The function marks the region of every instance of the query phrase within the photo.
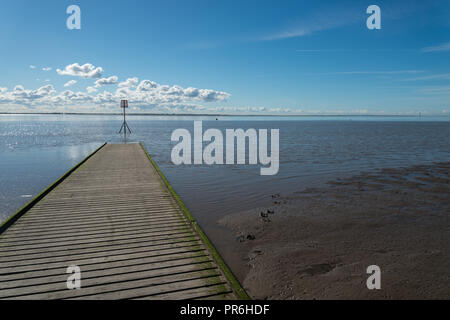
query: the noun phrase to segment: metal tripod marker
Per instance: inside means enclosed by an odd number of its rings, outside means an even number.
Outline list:
[[[122,129],[124,132],[125,137],[126,135],[128,130],[130,134],[132,133],[131,130],[128,125],[126,121],[126,108],[128,108],[128,100],[121,100],[121,108],[123,108],[123,115],[124,117],[122,125],[120,130],[119,133],[120,134],[122,133]]]

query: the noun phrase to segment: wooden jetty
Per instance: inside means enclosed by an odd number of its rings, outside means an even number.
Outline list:
[[[247,299],[247,295],[154,162],[141,144],[105,144],[0,226],[0,299],[207,299]],[[72,273],[67,273],[68,266],[78,266],[81,271],[81,289],[68,289],[67,282]]]

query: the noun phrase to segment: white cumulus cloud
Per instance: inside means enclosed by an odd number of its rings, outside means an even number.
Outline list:
[[[100,87],[104,85],[108,85],[117,84],[118,80],[118,77],[116,76],[112,76],[107,78],[102,78],[95,81],[95,87]]]
[[[34,90],[25,89],[22,85],[17,85],[11,92],[6,88],[0,88],[0,105],[7,105],[24,108],[41,108],[46,110],[66,108],[71,110],[79,108],[97,110],[104,108],[112,110],[118,106],[121,99],[127,99],[135,110],[150,110],[154,112],[202,112],[209,109],[201,103],[219,102],[227,100],[231,95],[227,92],[209,89],[202,89],[191,87],[184,88],[177,85],[163,85],[151,80],[143,80],[139,82],[138,78],[130,78],[125,81],[114,90],[99,92],[99,85],[117,83],[117,76],[96,80],[94,86],[88,86],[85,92],[76,92],[69,90],[58,92],[49,84]],[[69,87],[76,83],[76,80],[70,80],[64,86]]]
[[[150,91],[155,88],[156,88],[158,84],[155,82],[148,80],[143,80],[139,85],[137,88],[138,91]],[[137,81],[137,78],[133,78],[136,79]],[[129,78],[128,80],[130,80]],[[136,83],[137,85],[137,82]]]
[[[88,93],[98,92],[96,91],[98,90],[94,87],[90,86],[89,85],[86,89]]]
[[[122,82],[119,83],[119,87],[130,88],[132,88],[136,87],[139,81],[139,79],[135,77],[133,78],[128,78],[126,81]]]
[[[32,105],[36,102],[44,100],[46,98],[51,96],[56,93],[56,92],[53,86],[49,84],[41,87],[35,90],[29,90],[25,89],[22,85],[16,85],[12,91],[4,90],[4,87],[0,92],[0,103],[8,103],[21,105],[28,106]]]
[[[77,63],[72,63],[74,64],[67,65],[63,70],[59,69],[56,70],[59,75],[63,75],[76,76],[87,78],[100,78],[104,70],[100,67],[96,67],[93,65],[89,63],[83,64],[85,65],[80,65]]]

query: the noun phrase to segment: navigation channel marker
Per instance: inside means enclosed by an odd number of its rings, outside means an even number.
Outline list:
[[[127,107],[128,109],[128,100],[121,100],[120,105],[121,108],[123,108],[123,122],[121,128],[119,132],[121,134],[123,130],[125,137],[126,135],[128,130],[131,135],[131,130],[128,125],[126,121],[126,113],[125,111]]]

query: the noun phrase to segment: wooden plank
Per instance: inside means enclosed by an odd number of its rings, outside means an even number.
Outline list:
[[[178,221],[165,220],[163,221],[158,221],[155,225],[147,224],[136,224],[132,225],[128,224],[123,229],[119,226],[112,226],[104,228],[87,229],[77,228],[73,228],[72,230],[65,232],[52,232],[34,231],[22,236],[20,233],[15,233],[12,238],[0,245],[0,248],[4,247],[5,248],[16,245],[20,243],[24,245],[30,243],[30,239],[35,239],[34,244],[39,244],[49,242],[45,240],[56,241],[61,238],[66,239],[90,239],[108,236],[115,234],[119,235],[124,234],[133,234],[133,229],[141,235],[154,235],[158,232],[161,233],[166,232],[166,234],[171,233],[168,231],[178,231],[186,229],[186,225]]]
[[[108,238],[103,237],[95,239],[74,240],[67,238],[62,242],[52,242],[32,244],[26,244],[6,245],[0,246],[0,252],[6,253],[15,252],[19,250],[24,251],[36,249],[37,250],[43,250],[55,248],[60,248],[74,245],[75,242],[80,245],[85,245],[103,243],[113,244],[117,242],[124,241],[131,239],[157,239],[161,237],[169,236],[173,236],[182,234],[186,234],[186,231],[182,229],[178,230],[172,230],[168,232],[164,230],[155,232],[151,232],[146,234],[140,234],[135,236],[128,234],[118,236],[114,234],[110,234]]]
[[[233,284],[216,259],[217,253],[211,254],[211,247],[204,244],[204,236],[199,234],[181,208],[159,173],[139,144],[108,144],[91,156],[42,197],[27,207],[27,211],[0,235],[0,299],[133,299],[137,298],[152,299],[214,298],[233,299],[237,297]],[[66,270],[71,264],[81,268],[81,289],[69,290],[66,285],[67,277]]]
[[[192,263],[175,267],[167,267],[163,269],[149,270],[136,270],[135,268],[129,272],[113,274],[99,273],[101,274],[93,277],[82,277],[83,290],[79,289],[79,293],[87,294],[107,290],[111,290],[119,285],[121,288],[125,287],[122,282],[135,282],[139,281],[139,285],[145,282],[146,284],[151,285],[165,282],[178,280],[178,276],[190,278],[211,275],[219,275],[209,262],[196,264]],[[46,293],[56,291],[61,291],[69,293],[69,297],[74,295],[69,291],[66,286],[67,277],[65,280],[52,283],[38,284],[22,287],[9,288],[9,290],[0,290],[0,298],[25,295]]]
[[[127,257],[134,257],[134,255],[145,254],[148,256],[158,256],[171,254],[180,251],[184,252],[188,251],[192,252],[201,250],[201,246],[196,243],[189,243],[184,243],[167,246],[161,246],[157,248],[137,248],[133,247],[124,249],[114,250],[103,250],[99,252],[89,253],[85,253],[75,256],[69,255],[61,257],[52,257],[43,261],[36,260],[36,261],[21,263],[17,262],[11,263],[1,263],[0,274],[4,273],[17,272],[31,270],[56,267],[60,268],[64,266],[64,262],[66,263],[66,267],[74,264],[80,266],[84,264],[89,264],[95,261],[103,261],[109,259],[127,259]]]
[[[101,234],[105,234],[111,232],[116,232],[116,230],[120,230],[121,232],[132,231],[139,231],[160,229],[171,230],[184,226],[185,228],[185,224],[181,222],[176,222],[176,223],[153,225],[143,225],[143,226],[139,224],[130,226],[129,224],[124,228],[107,228],[99,229],[92,231],[88,230],[79,232],[59,232],[45,233],[43,234],[38,232],[33,234],[31,233],[24,235],[20,233],[16,235],[10,235],[5,241],[6,243],[11,242],[24,240],[24,241],[36,239],[36,240],[43,239],[55,239],[76,236],[74,235],[83,236],[88,236]]]
[[[144,264],[155,264],[159,265],[166,262],[174,262],[186,259],[199,261],[205,257],[211,258],[200,250],[195,251],[184,251],[172,253],[167,255],[153,256],[147,256],[143,254],[131,258],[102,261],[95,261],[92,263],[83,265],[83,271],[100,270],[106,270],[128,266],[134,266]],[[3,274],[1,284],[6,286],[6,281],[10,282],[18,280],[26,280],[47,277],[63,274],[67,280],[67,275],[63,266],[60,267],[43,269],[41,270],[33,270],[16,273]]]
[[[37,230],[29,230],[25,233],[23,228],[19,227],[9,233],[15,235],[22,235],[26,236],[34,233],[41,234],[45,231],[44,235],[45,234],[51,234],[65,232],[70,232],[95,231],[108,229],[110,230],[114,230],[118,228],[134,226],[138,225],[145,226],[159,226],[168,225],[172,223],[166,221],[156,223],[154,222],[128,220],[126,222],[119,224],[113,224],[109,223],[109,224],[86,226],[82,228],[66,227],[68,228],[49,228],[47,231],[45,227]],[[176,224],[180,222],[173,220],[172,224]]]
[[[78,298],[93,300],[98,299],[134,299],[145,296],[150,296],[165,293],[173,293],[173,299],[184,299],[184,291],[191,289],[212,287],[219,291],[220,285],[226,286],[220,276],[202,277],[195,274],[191,275],[185,274],[181,276],[173,277],[173,282],[159,283],[152,284],[152,281],[148,281],[139,287],[122,288],[122,289],[104,293],[101,295],[94,295],[82,296]],[[146,285],[150,282],[149,286]]]
[[[100,267],[85,268],[83,275],[83,279],[98,278],[113,275],[123,274],[140,271],[161,270],[167,273],[177,267],[191,267],[197,265],[192,262],[192,256],[187,257],[175,260],[170,260],[154,262],[149,262],[134,264],[128,264],[123,266],[111,267],[107,269],[103,269]],[[38,285],[46,285],[54,283],[65,283],[67,279],[67,275],[64,273],[58,272],[54,274],[45,274],[44,276],[36,277],[30,277],[32,274],[28,274],[27,278],[22,279],[18,279],[4,283],[0,283],[0,288],[13,288],[28,287]],[[210,263],[213,261],[207,256],[198,256],[196,264],[205,263]]]
[[[17,259],[3,260],[0,263],[0,272],[5,268],[35,265],[39,265],[47,263],[62,261],[66,260],[70,257],[71,260],[78,259],[83,259],[101,256],[103,254],[107,253],[111,256],[113,256],[131,251],[136,253],[141,252],[153,253],[153,254],[170,249],[181,248],[199,248],[200,243],[198,239],[190,238],[181,238],[181,241],[171,241],[155,243],[140,243],[128,245],[124,244],[120,244],[113,246],[103,246],[99,248],[95,248],[91,250],[81,249],[73,251],[60,251],[60,253],[51,252],[42,254],[40,253],[34,253],[32,256],[28,255],[12,256]]]

